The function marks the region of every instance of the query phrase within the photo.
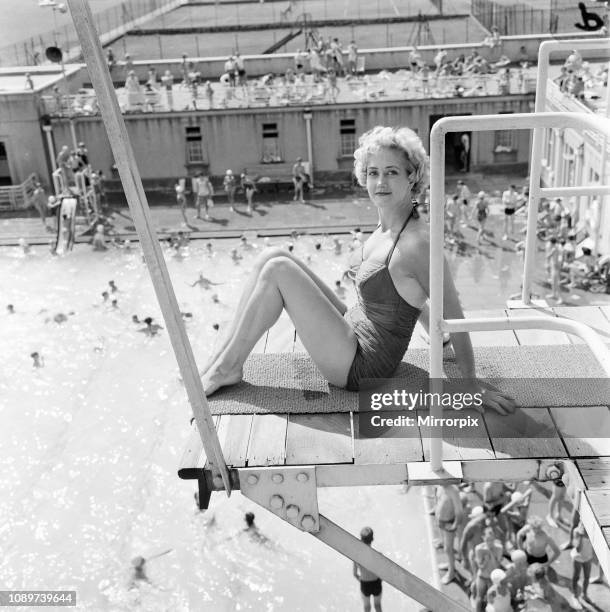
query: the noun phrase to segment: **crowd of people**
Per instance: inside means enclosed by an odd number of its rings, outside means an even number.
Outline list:
[[[569,94],[581,100],[585,98],[585,90],[599,86],[607,88],[608,82],[608,68],[607,64],[601,67],[594,72],[590,64],[584,61],[578,50],[573,50],[566,60],[561,68],[560,75],[554,79],[558,86],[561,92]]]
[[[610,257],[595,257],[590,247],[577,245],[577,231],[574,221],[574,202],[568,204],[558,197],[550,201],[544,198],[540,201],[537,222],[537,236],[545,253],[545,273],[552,292],[545,296],[560,305],[564,302],[560,291],[567,289],[579,288],[596,292],[610,292]],[[475,226],[477,245],[499,246],[497,240],[488,227],[492,204],[499,205],[502,222],[501,242],[505,245],[510,240],[516,252],[523,252],[525,247],[524,235],[526,228],[515,230],[515,215],[520,212],[526,214],[529,200],[529,189],[526,184],[519,188],[513,183],[496,198],[482,190],[473,196],[465,180],[458,180],[454,192],[447,195],[445,205],[445,237],[448,245],[454,245],[463,239],[463,228]],[[421,204],[424,211],[429,204],[429,194],[427,190]]]
[[[583,610],[582,602],[590,603],[588,588],[590,583],[604,581],[600,568],[597,576],[591,579],[592,567],[598,567],[592,545],[578,513],[578,490],[568,474],[558,475],[551,483],[551,492],[541,486],[530,482],[509,484],[501,482],[486,482],[480,491],[472,485],[444,485],[437,489],[436,502],[432,510],[440,536],[438,546],[443,548],[447,559],[442,580],[444,584],[459,580],[469,594],[474,612],[553,611],[565,608],[560,605],[564,598],[555,586],[559,580],[554,565],[563,555],[569,555],[571,570],[569,578],[571,594],[566,602],[568,609]],[[530,513],[530,505],[535,488],[548,497],[548,512],[544,519]],[[559,527],[567,534],[564,542],[557,542],[554,534]],[[569,507],[569,515],[563,516],[563,507]],[[549,532],[544,523],[554,530]]]

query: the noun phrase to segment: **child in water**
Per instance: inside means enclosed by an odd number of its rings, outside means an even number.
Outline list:
[[[92,242],[94,251],[106,251],[108,247],[107,248],[105,241],[104,226],[105,225],[101,224],[96,225],[96,230]]]

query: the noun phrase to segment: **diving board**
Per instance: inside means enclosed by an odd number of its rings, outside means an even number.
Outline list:
[[[479,438],[443,440],[444,471],[438,474],[430,469],[427,438],[420,432],[412,438],[358,438],[357,412],[290,414],[281,406],[269,406],[266,414],[221,415],[218,433],[234,487],[239,490],[242,468],[270,470],[302,466],[315,469],[318,486],[358,486],[408,483],[414,485],[448,482],[484,482],[490,480],[519,481],[528,480],[547,481],[556,478],[555,467],[573,466],[581,476],[583,519],[605,573],[610,572],[610,405],[594,406],[525,408],[521,411],[543,429],[545,437],[525,438],[517,430],[511,438],[507,420],[494,413],[483,414],[484,434]],[[222,486],[215,486],[195,429],[189,442],[196,444],[194,453],[186,454],[178,471],[180,478],[197,480],[199,484],[212,490],[222,490]],[[266,354],[299,352],[302,346],[289,319],[282,318],[265,336]],[[602,308],[590,306],[578,314],[579,306],[561,314],[576,319],[587,316],[601,325],[605,319]],[[574,428],[585,419],[594,422],[599,432],[599,437],[583,439],[573,437]],[[515,339],[509,335],[498,335],[497,352],[514,347]],[[473,345],[489,346],[490,337],[473,335]],[[506,311],[485,311],[485,316],[494,317],[506,316]],[[547,316],[557,316],[555,309],[548,309]],[[192,464],[192,454],[198,455],[197,465]],[[548,338],[541,336],[540,340],[546,343]]]

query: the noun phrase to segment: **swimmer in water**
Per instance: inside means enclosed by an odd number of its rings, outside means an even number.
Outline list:
[[[13,304],[8,304],[6,308],[7,308],[7,313],[10,314],[15,314],[15,310]]]
[[[107,291],[103,291],[101,295],[102,295],[104,303],[108,301],[109,297],[109,293]]]
[[[209,290],[213,286],[221,285],[223,283],[216,283],[203,276],[203,275],[200,271],[199,278],[193,283],[189,286],[194,287],[198,285],[205,290]]]
[[[213,246],[211,242],[207,242],[209,243],[206,243],[206,249],[208,256],[212,256],[213,252]]]
[[[117,299],[113,299],[111,303],[111,306],[116,309],[118,309],[118,301]]]
[[[243,256],[238,252],[236,248],[232,248],[230,252],[232,260],[234,261],[237,265],[242,258],[243,260]]]
[[[132,315],[132,322],[136,324],[140,324],[142,322],[139,319],[137,314],[133,314],[135,315]]]
[[[158,331],[163,329],[163,327],[153,322],[153,317],[146,317],[143,321],[146,325],[146,327],[139,330],[137,330],[141,332],[152,337],[156,335]]]
[[[42,356],[38,352],[34,352],[30,355],[33,360],[33,367],[38,368],[44,367],[44,360]]]
[[[337,296],[341,299],[344,299],[346,294],[346,290],[342,285],[340,280],[336,280],[338,281],[335,281],[335,292]]]
[[[146,564],[146,559],[141,556],[137,556],[132,559],[133,575],[132,580],[135,581],[140,580],[150,582],[146,574],[145,568]]]
[[[335,255],[340,255],[342,252],[342,247],[343,243],[342,242],[339,238],[335,237],[333,239],[334,251]]]
[[[260,533],[259,527],[255,524],[255,517],[254,513],[250,512],[245,512],[244,519],[246,523],[246,526],[243,530],[243,532],[248,534],[252,539],[262,543],[269,541],[267,537]]]
[[[116,285],[114,280],[110,280],[108,283],[109,286],[112,293],[115,293],[119,291]]]

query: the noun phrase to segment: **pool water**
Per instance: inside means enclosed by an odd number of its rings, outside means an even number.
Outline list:
[[[79,610],[357,610],[362,603],[349,561],[308,534],[301,533],[240,495],[213,495],[210,510],[198,513],[193,499],[194,483],[179,480],[176,472],[189,431],[190,410],[165,329],[152,338],[139,331],[144,325],[131,322],[134,314],[141,320],[148,316],[164,327],[148,273],[138,249],[93,252],[90,246],[77,245],[72,253],[54,258],[41,246],[25,256],[19,248],[0,248],[0,334],[3,350],[0,356],[0,486],[3,493],[0,503],[0,581],[4,589],[76,589]],[[181,311],[192,314],[185,322],[198,364],[204,363],[217,334],[213,326],[228,320],[253,256],[264,245],[259,238],[255,248],[245,251],[236,240],[214,241],[211,255],[204,242],[192,243],[179,256],[166,246],[166,259]],[[397,486],[319,490],[320,512],[356,535],[365,524],[376,530],[374,546],[427,581],[432,579],[427,526],[420,495]],[[301,237],[295,244],[295,254],[311,258],[312,268],[331,284],[340,277],[350,256],[347,249],[335,256],[330,238]],[[172,549],[168,553],[150,561],[145,568],[151,583],[132,584],[131,559],[138,555],[148,557]],[[419,610],[421,606],[386,585],[383,603],[391,610]],[[243,513],[252,509],[256,522],[268,541],[256,541],[243,532]],[[220,285],[207,290],[194,284],[200,273]],[[111,279],[120,290],[103,301]],[[32,352],[37,351],[45,367],[33,368]],[[234,263],[229,252],[236,247],[245,259]],[[4,306],[13,305],[16,313],[10,315]]]

